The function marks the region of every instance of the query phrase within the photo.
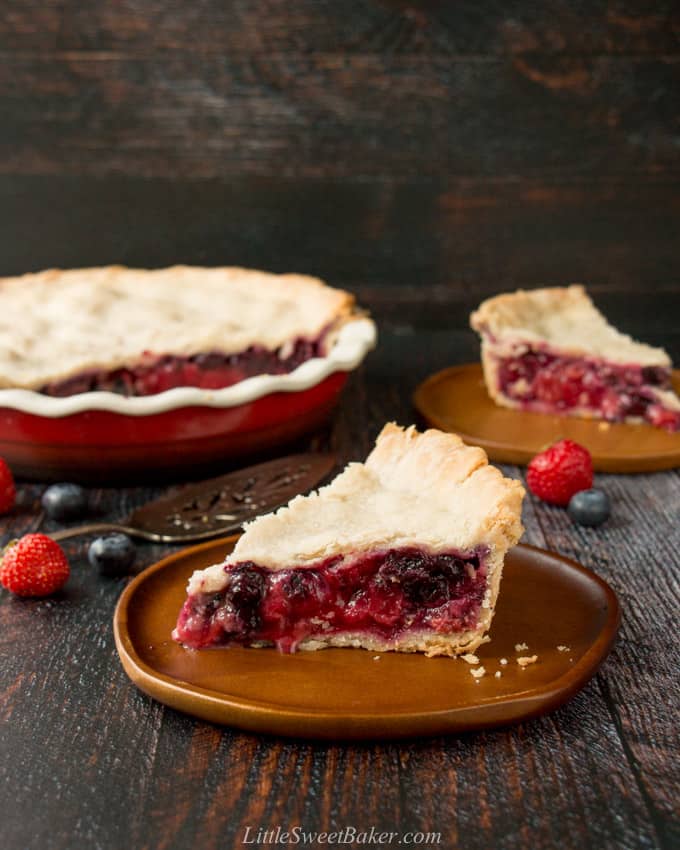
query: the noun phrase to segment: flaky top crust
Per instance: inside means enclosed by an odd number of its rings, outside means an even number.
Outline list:
[[[378,437],[375,448],[364,463],[352,463],[328,485],[307,496],[296,497],[286,507],[248,523],[226,564],[250,561],[272,570],[304,566],[336,555],[351,556],[370,551],[412,546],[432,551],[454,551],[463,555],[486,551],[493,562],[501,562],[505,553],[522,535],[521,508],[524,490],[519,481],[504,478],[499,470],[489,465],[483,449],[466,446],[458,436],[431,429],[423,433],[388,423]],[[188,592],[215,592],[226,584],[224,564],[193,574]]]
[[[470,325],[494,345],[494,349],[507,347],[509,354],[521,344],[548,347],[553,351],[571,356],[600,358],[620,364],[670,367],[671,360],[665,351],[634,340],[611,326],[595,306],[582,285],[575,284],[567,287],[546,288],[502,294],[484,301],[470,317]]]
[[[351,314],[355,300],[349,293],[329,287],[316,278],[292,274],[279,275],[233,267],[211,268],[180,266],[157,270],[145,270],[113,266],[99,268],[43,271],[39,273],[0,279],[0,386],[33,389],[92,370],[113,370],[125,367],[132,368],[151,357],[165,355],[190,356],[206,352],[237,353],[256,345],[273,351],[299,338],[312,339],[345,320]]]

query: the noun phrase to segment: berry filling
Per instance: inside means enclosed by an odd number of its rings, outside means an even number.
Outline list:
[[[453,552],[432,554],[413,548],[402,548],[363,555],[350,561],[335,557],[304,568],[271,571],[248,561],[225,567],[230,580],[225,588],[215,593],[196,592],[188,597],[180,613],[173,638],[188,647],[198,649],[209,646],[274,644],[281,652],[290,653],[306,638],[324,638],[338,634],[369,635],[388,642],[408,632],[426,631],[445,634],[473,629],[477,626],[481,604],[487,587],[486,570],[480,554],[465,557]]]
[[[584,358],[558,356],[544,351],[530,349],[521,355],[498,359],[498,386],[504,395],[525,409],[546,413],[560,413],[592,411],[605,420],[618,423],[630,417],[642,419],[653,425],[672,431],[680,430],[680,411],[668,410],[659,400],[659,392],[672,391],[670,369],[659,367],[642,367],[634,365],[617,365]]]
[[[259,346],[253,346],[242,352],[228,355],[218,352],[205,353],[187,357],[170,355],[157,356],[148,351],[144,353],[144,362],[136,367],[111,370],[91,370],[65,380],[54,382],[43,387],[40,392],[51,396],[64,397],[91,391],[107,391],[126,396],[144,396],[163,392],[170,389],[189,386],[205,389],[221,389],[235,384],[247,378],[262,374],[276,375],[287,374],[307,360],[324,355],[323,336],[316,340],[298,339],[284,355],[283,349],[272,351]]]

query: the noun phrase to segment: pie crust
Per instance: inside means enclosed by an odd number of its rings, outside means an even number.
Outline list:
[[[226,562],[196,572],[189,581],[185,615],[193,597],[227,592],[234,568],[250,564],[270,576],[281,571],[306,571],[330,562],[335,570],[348,569],[364,560],[394,553],[418,552],[435,559],[439,556],[467,559],[483,566],[483,585],[473,624],[462,630],[431,627],[403,628],[393,635],[369,630],[333,629],[326,624],[309,634],[299,634],[295,648],[313,650],[331,646],[357,646],[376,651],[423,651],[430,655],[453,655],[472,651],[484,641],[492,619],[500,585],[504,556],[522,535],[521,508],[524,491],[520,482],[503,477],[501,471],[489,465],[483,449],[466,446],[458,436],[430,429],[423,434],[388,423],[379,436],[375,448],[364,463],[352,463],[327,486],[307,496],[296,497],[286,507],[250,522]],[[177,628],[174,637],[184,643],[182,628]]]
[[[43,271],[39,273],[0,279],[0,387],[39,390],[83,374],[144,367],[168,355],[187,358],[206,353],[231,355],[255,349],[288,356],[298,341],[318,341],[324,352],[333,341],[338,329],[354,312],[354,296],[328,286],[316,278],[291,274],[279,275],[239,268],[209,268],[178,266],[153,271],[111,266],[99,268]]]
[[[597,309],[583,287],[577,284],[561,288],[549,288],[503,294],[484,301],[470,317],[470,324],[482,337],[481,354],[486,386],[491,397],[500,405],[545,413],[637,423],[645,421],[673,430],[680,426],[680,401],[671,388],[671,360],[665,351],[637,341],[615,329]]]

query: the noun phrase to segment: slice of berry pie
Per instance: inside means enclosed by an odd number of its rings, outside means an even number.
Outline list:
[[[485,638],[493,616],[505,554],[521,537],[522,485],[488,464],[483,450],[466,446],[457,436],[432,430],[423,433],[387,424],[365,463],[351,463],[331,484],[308,496],[295,498],[288,506],[251,522],[225,562],[194,573],[173,637],[189,648],[230,645],[275,646],[283,652],[338,647],[361,647],[374,651],[424,652],[430,655],[453,655],[474,650]]]
[[[286,374],[311,357],[323,356],[335,339],[340,326],[352,316],[355,301],[349,293],[329,287],[316,278],[297,275],[278,275],[238,268],[204,268],[180,266],[152,271],[115,267],[51,271],[0,280],[0,388],[24,388],[59,397],[102,389],[130,396],[146,396],[184,385],[217,390],[258,374]]]
[[[680,429],[680,400],[671,387],[671,360],[664,350],[640,343],[611,326],[597,309],[581,285],[574,285],[564,288],[549,288],[503,294],[484,301],[471,317],[471,326],[480,333],[482,340],[482,363],[488,392],[495,402],[504,406],[542,413],[604,419],[611,422],[648,423],[672,432]]]

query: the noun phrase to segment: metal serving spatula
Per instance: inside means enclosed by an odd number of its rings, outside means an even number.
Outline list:
[[[117,531],[149,541],[173,543],[209,539],[238,529],[243,523],[259,514],[266,513],[285,503],[294,496],[311,489],[329,474],[336,462],[332,454],[306,453],[289,456],[260,464],[182,488],[176,495],[155,500],[137,509],[119,523],[92,523],[62,530],[49,534],[51,538],[58,541],[84,534]]]

